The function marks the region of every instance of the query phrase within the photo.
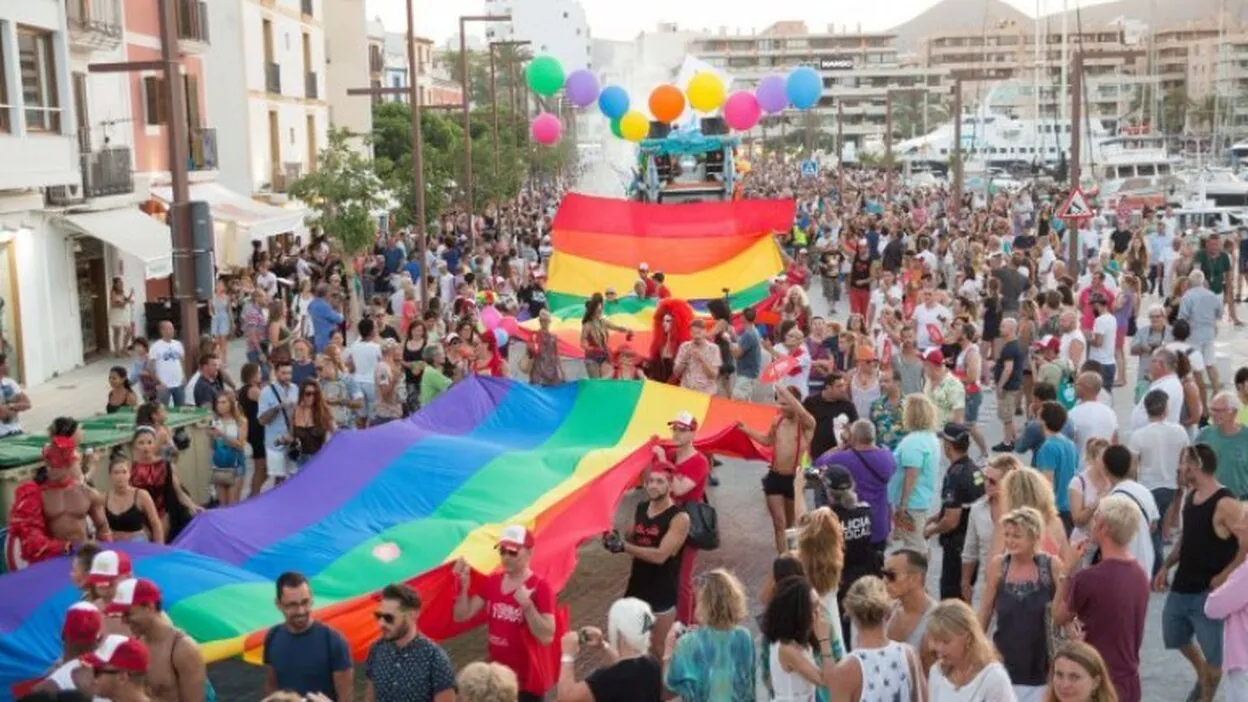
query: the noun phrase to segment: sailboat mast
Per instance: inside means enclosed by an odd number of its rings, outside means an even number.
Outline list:
[[[1059,102],[1060,108],[1060,124],[1069,124],[1069,71],[1070,63],[1068,25],[1068,0],[1063,0],[1063,7],[1061,25],[1062,42],[1061,47],[1061,61]],[[1060,148],[1060,137],[1058,142]]]

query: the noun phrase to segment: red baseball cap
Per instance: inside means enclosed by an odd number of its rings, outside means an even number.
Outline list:
[[[531,531],[530,531],[522,525],[512,525],[505,528],[499,538],[498,547],[509,546],[518,548],[531,549],[534,545],[534,539]]]
[[[1034,343],[1033,344],[1033,350],[1050,350],[1056,352],[1060,350],[1060,338],[1054,335],[1045,335]]]
[[[937,365],[943,365],[945,361],[945,357],[939,348],[933,348],[922,355],[922,360],[925,362]]]
[[[128,673],[143,674],[147,672],[149,661],[149,652],[147,646],[139,639],[118,635],[109,635],[93,652],[83,655],[80,659],[84,664],[94,669],[111,668]]]
[[[131,560],[126,553],[113,550],[105,550],[96,554],[93,558],[90,569],[86,577],[86,583],[93,585],[105,585],[110,584],[122,578],[129,578],[133,572]]]
[[[62,631],[62,638],[65,642],[77,645],[94,644],[99,639],[103,625],[103,616],[99,609],[93,604],[88,602],[77,602],[68,609]]]
[[[698,428],[698,421],[689,411],[681,411],[672,420],[668,422],[668,426],[675,429],[679,429],[691,431],[696,431]]]
[[[132,578],[123,581],[118,585],[112,601],[106,608],[106,612],[110,614],[128,612],[133,606],[148,606],[160,604],[161,598],[161,593],[157,585],[150,580],[139,578]]]

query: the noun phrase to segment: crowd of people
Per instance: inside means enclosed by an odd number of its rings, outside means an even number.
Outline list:
[[[798,203],[793,228],[776,234],[786,264],[761,305],[734,311],[725,298],[700,306],[671,297],[662,273],[642,263],[632,291],[605,289],[584,304],[580,364],[563,361],[546,304],[545,274],[560,187],[531,194],[477,217],[447,216],[422,248],[412,232],[381,234],[373,253],[349,259],[326,237],[277,254],[257,250],[251,271],[218,285],[194,377],[183,374],[186,351],[167,322],[157,340],[135,339],[133,364],[110,372],[109,412],[132,405],[139,416],[131,450],[104,457],[78,451],[76,422],[57,420],[42,481],[19,488],[9,523],[27,563],[69,553],[85,599],[66,613],[63,662],[38,686],[122,701],[206,699],[205,666],[196,646],[163,616],[157,586],[131,576],[125,556],[95,542],[170,539],[200,510],[175,471],[180,437],[168,428],[168,406],[195,405],[212,411],[214,504],[228,505],[282,483],[338,433],[384,424],[418,411],[461,379],[480,374],[552,386],[574,377],[648,379],[778,408],[767,431],[736,427],[770,457],[761,488],[777,555],[756,595],[762,615],[752,620],[746,587],[732,570],[697,568],[706,505],[714,506],[714,460],[696,449],[697,420],[672,407],[671,433],[644,476],[644,497],[601,546],[632,563],[622,596],[610,606],[604,627],[558,623],[553,590],[528,568],[535,536],[522,525],[507,527],[497,545],[503,568],[478,583],[459,562],[454,619],[487,622],[487,660],[454,671],[446,652],[419,632],[420,597],[400,583],[383,590],[375,613],[379,635],[363,667],[365,700],[701,700],[1010,702],[1136,702],[1153,698],[1141,686],[1140,655],[1150,592],[1167,592],[1161,624],[1163,644],[1186,659],[1196,678],[1187,700],[1248,699],[1248,415],[1248,367],[1220,377],[1219,326],[1240,326],[1234,289],[1248,274],[1248,233],[1183,231],[1169,209],[1067,222],[1054,216],[1062,194],[1030,186],[1015,194],[971,193],[956,203],[944,189],[909,189],[871,170],[803,179],[791,162],[757,160],[744,185],[745,196],[789,198]],[[265,636],[266,695],[349,701],[357,695],[350,649],[342,634],[311,618],[314,596],[304,575],[288,572],[276,582],[276,603],[285,621]],[[656,300],[653,347],[633,350],[632,336],[603,317],[604,306],[628,295]],[[539,320],[531,339],[513,339],[486,324],[491,315]],[[236,381],[227,372],[230,339],[244,337],[247,359]],[[1113,402],[1125,395],[1135,407],[1121,424]],[[100,470],[111,477],[106,495],[88,487]],[[590,652],[601,665],[579,677]]]

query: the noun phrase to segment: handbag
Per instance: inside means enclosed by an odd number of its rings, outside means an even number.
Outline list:
[[[214,467],[210,475],[210,484],[217,487],[232,487],[237,483],[238,475],[234,469],[230,468]]]
[[[707,502],[704,495],[703,500],[688,503],[685,507],[685,511],[690,520],[689,532],[686,541],[696,549],[704,551],[716,550],[719,545],[719,539],[717,521],[717,513],[714,507]]]

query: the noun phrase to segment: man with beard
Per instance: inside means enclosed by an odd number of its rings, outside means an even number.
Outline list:
[[[421,635],[416,625],[421,603],[417,593],[405,584],[391,584],[382,589],[380,605],[374,613],[382,637],[370,648],[366,663],[366,683],[364,695],[366,702],[455,702],[455,672],[446,653],[440,646]]]
[[[117,585],[112,601],[107,607],[107,613],[120,615],[133,633],[152,654],[152,663],[146,670],[146,685],[152,696],[162,702],[202,702],[206,697],[206,666],[197,644],[181,630],[174,628],[162,611],[161,592],[153,582],[142,578],[126,580]],[[268,645],[264,656],[269,657]]]
[[[84,656],[81,661],[93,670],[96,697],[113,702],[147,702],[146,673],[149,666],[150,655],[147,646],[137,638],[113,635],[107,637],[95,651]]]
[[[699,423],[690,412],[681,411],[668,424],[672,432],[672,448],[654,447],[655,462],[669,463],[673,466],[672,473],[671,494],[674,502],[682,507],[691,502],[704,501],[707,484],[713,485],[710,460],[693,445]],[[693,546],[682,551],[677,608],[677,619],[685,625],[693,625],[695,601],[693,583],[693,572],[697,551]]]
[[[634,521],[624,539],[614,530],[604,537],[604,546],[613,553],[626,553],[634,558],[624,597],[635,597],[649,604],[656,619],[652,633],[652,650],[660,650],[675,619],[681,556],[690,527],[689,515],[671,498],[674,466],[664,461],[653,463],[647,474],[645,487],[649,501],[637,504]]]
[[[263,662],[267,669],[264,691],[266,696],[280,690],[288,690],[304,695],[318,693],[338,702],[352,702],[354,671],[348,644],[342,634],[322,623],[312,620],[313,596],[307,578],[301,573],[290,571],[279,576],[276,585],[276,605],[283,615],[284,623],[273,627],[266,633],[263,650]]]

